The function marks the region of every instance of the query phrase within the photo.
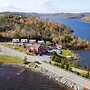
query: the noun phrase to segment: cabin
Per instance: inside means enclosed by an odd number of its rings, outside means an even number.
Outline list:
[[[12,43],[19,43],[21,41],[18,39],[12,39]]]
[[[36,43],[36,40],[32,39],[30,40],[29,41],[30,44]]]
[[[47,49],[44,47],[45,46],[37,43],[35,43],[33,44],[29,47],[28,46],[28,50],[29,52],[33,52],[33,53],[41,55],[47,52]]]
[[[61,49],[62,47],[62,45],[56,44],[55,43],[55,47],[58,49]]]
[[[40,44],[44,44],[44,40],[39,40],[38,43]]]
[[[22,43],[25,44],[23,43],[28,43],[28,39],[21,39],[21,43]]]
[[[54,44],[51,44],[51,47],[54,49],[61,49],[62,47],[62,45],[56,43],[52,43]]]

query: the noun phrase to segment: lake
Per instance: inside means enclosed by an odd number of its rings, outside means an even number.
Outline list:
[[[66,89],[63,85],[59,85],[53,80],[49,79],[45,76],[39,73],[34,72],[29,69],[25,69],[25,71],[23,73],[19,74],[17,73],[21,72],[22,69],[24,69],[24,67],[17,66],[13,65],[12,66],[10,65],[0,65],[0,90],[69,90],[71,89]]]
[[[62,17],[55,16],[49,17],[51,16],[41,16],[41,18],[48,19],[46,20],[52,21],[56,23],[58,23],[66,25],[66,26],[72,28],[70,29],[74,30],[74,34],[79,37],[86,40],[90,41],[90,24],[89,23],[85,23],[83,22],[79,19],[66,19]]]
[[[72,28],[70,29],[74,30],[74,35],[80,37],[81,39],[90,41],[90,24],[82,22],[80,19],[66,19],[62,17],[56,16],[41,16],[41,18],[46,19],[50,21],[51,21],[62,24],[67,25],[65,26]],[[90,51],[79,51],[78,53],[80,56],[80,65],[84,66],[88,66],[90,69]]]

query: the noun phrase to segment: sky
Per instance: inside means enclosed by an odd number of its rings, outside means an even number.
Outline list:
[[[0,0],[0,12],[6,11],[17,12],[29,12],[44,13],[58,13],[62,12],[71,13],[88,12],[90,12],[90,0]]]

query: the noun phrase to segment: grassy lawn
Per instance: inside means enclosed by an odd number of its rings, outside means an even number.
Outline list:
[[[22,46],[15,45],[9,44],[4,44],[5,47],[11,48],[17,50],[21,52],[25,52],[25,48]]]
[[[18,57],[14,57],[2,55],[0,55],[0,64],[22,64],[23,62],[23,60],[22,59]]]
[[[72,67],[72,71],[78,72],[82,75],[85,75],[89,72],[87,70],[77,69],[79,68]]]
[[[32,52],[27,52],[25,47],[24,49],[24,46],[15,45],[11,44],[4,44],[2,45],[8,48],[14,49],[18,51],[23,52],[29,55],[34,55],[32,56],[36,55]]]
[[[61,51],[61,55],[65,57],[70,56],[72,56],[72,52],[69,50],[62,49]]]

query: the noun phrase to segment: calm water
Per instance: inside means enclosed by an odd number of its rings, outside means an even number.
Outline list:
[[[52,21],[58,23],[64,24],[69,27],[73,30],[74,30],[74,34],[84,40],[86,40],[90,41],[90,24],[86,23],[83,22],[78,19],[64,19],[63,17],[53,16],[52,17],[48,16],[44,17],[46,16],[43,17],[42,15],[42,18],[47,19],[50,21]],[[80,63],[82,66],[86,66],[87,65],[90,69],[90,51],[79,51],[80,59]]]
[[[90,51],[78,51],[78,52],[81,57],[80,58],[80,62],[78,63],[82,66],[86,66],[84,67],[88,66],[90,69]]]
[[[65,89],[61,84],[60,86],[52,80],[50,80],[44,76],[38,73],[33,72],[29,70],[25,71],[20,75],[16,74],[19,72],[21,72],[22,68],[23,67],[13,66],[0,66],[0,90],[67,90],[69,89]]]
[[[90,24],[86,23],[83,22],[78,19],[65,19],[62,17],[53,16],[51,17],[48,16],[44,17],[43,16],[40,18],[49,19],[47,20],[52,21],[58,23],[64,24],[69,27],[73,30],[74,30],[74,34],[79,37],[83,39],[88,40],[90,41]]]

